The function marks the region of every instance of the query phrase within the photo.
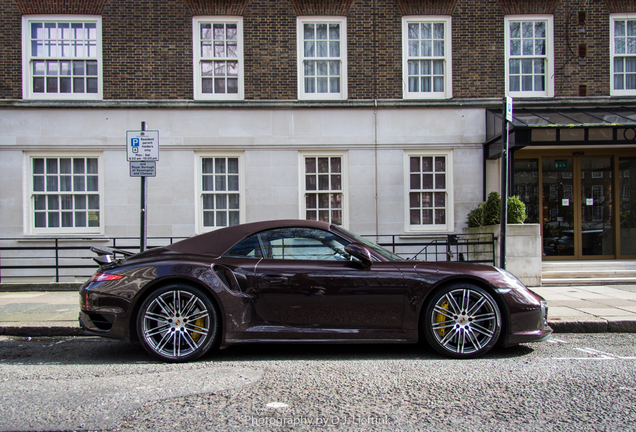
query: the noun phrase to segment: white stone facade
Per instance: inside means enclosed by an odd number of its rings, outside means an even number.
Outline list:
[[[198,183],[197,164],[201,155],[240,154],[243,171],[241,191],[244,195],[241,222],[286,218],[301,218],[301,153],[345,154],[346,200],[344,226],[362,234],[409,234],[405,222],[405,151],[442,150],[452,153],[452,228],[438,235],[462,231],[468,211],[483,200],[483,142],[485,134],[485,110],[477,108],[271,108],[231,109],[167,107],[136,109],[121,107],[59,108],[10,108],[0,110],[0,237],[25,238],[35,236],[31,227],[29,158],[33,155],[97,155],[100,159],[101,228],[98,237],[133,237],[139,234],[140,179],[130,177],[126,153],[126,130],[140,130],[142,121],[146,122],[147,130],[159,130],[160,152],[156,178],[148,177],[148,237],[185,237],[201,232],[197,203]]]

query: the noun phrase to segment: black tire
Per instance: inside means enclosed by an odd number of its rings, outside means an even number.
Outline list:
[[[140,341],[145,350],[158,359],[168,362],[185,362],[193,360],[205,354],[214,345],[219,336],[219,313],[217,308],[206,293],[197,288],[186,285],[172,284],[158,289],[150,294],[143,302],[137,315],[137,330]]]
[[[494,346],[498,339],[501,331],[501,313],[496,301],[487,291],[477,286],[469,284],[456,284],[442,289],[433,296],[427,306],[422,322],[422,331],[428,344],[438,352],[443,355],[454,358],[472,358],[484,355]]]

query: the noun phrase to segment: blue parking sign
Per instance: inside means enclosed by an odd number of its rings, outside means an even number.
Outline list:
[[[131,147],[132,153],[137,154],[139,151],[139,147],[140,139],[138,138],[131,138]]]
[[[159,131],[126,131],[126,139],[128,143],[127,150],[127,159],[129,162],[138,161],[159,161]]]

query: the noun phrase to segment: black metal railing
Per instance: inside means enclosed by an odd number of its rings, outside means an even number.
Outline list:
[[[97,270],[98,266],[92,259],[95,255],[89,250],[93,246],[106,246],[135,252],[140,250],[139,238],[132,237],[108,238],[85,238],[79,239],[57,238],[0,238],[0,281],[37,280],[47,279],[58,282],[88,278]],[[475,235],[471,234],[449,235],[426,239],[411,239],[398,235],[364,236],[404,258],[431,261],[458,261],[495,264],[494,235],[490,233]],[[150,237],[148,241],[148,248],[170,244],[183,238],[171,237]]]
[[[406,239],[401,235],[364,236],[404,258],[428,261],[460,261],[495,265],[495,236],[491,233],[483,234],[452,234],[432,239],[416,240]]]
[[[49,279],[55,282],[60,282],[64,279],[88,278],[97,270],[98,266],[92,259],[95,255],[91,251],[92,246],[104,246],[136,252],[140,251],[140,243],[139,238],[132,237],[108,238],[83,238],[79,239],[57,238],[0,238],[0,283],[7,280],[25,280],[34,279],[38,280]],[[148,248],[168,244],[183,238],[169,237],[155,237],[148,239]]]

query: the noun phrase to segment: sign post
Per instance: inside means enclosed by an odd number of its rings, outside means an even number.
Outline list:
[[[146,131],[146,122],[141,121],[141,131],[126,131],[127,151],[127,159],[130,163],[130,177],[141,177],[140,230],[140,252],[145,251],[147,242],[147,198],[146,177],[156,177],[156,163],[159,159],[159,131]]]
[[[500,259],[499,268],[506,269],[506,258],[507,228],[508,213],[507,211],[509,183],[509,144],[510,124],[513,120],[513,101],[511,97],[505,97],[503,109],[504,113],[502,124],[502,145],[503,143],[502,156],[501,199],[500,220]]]

